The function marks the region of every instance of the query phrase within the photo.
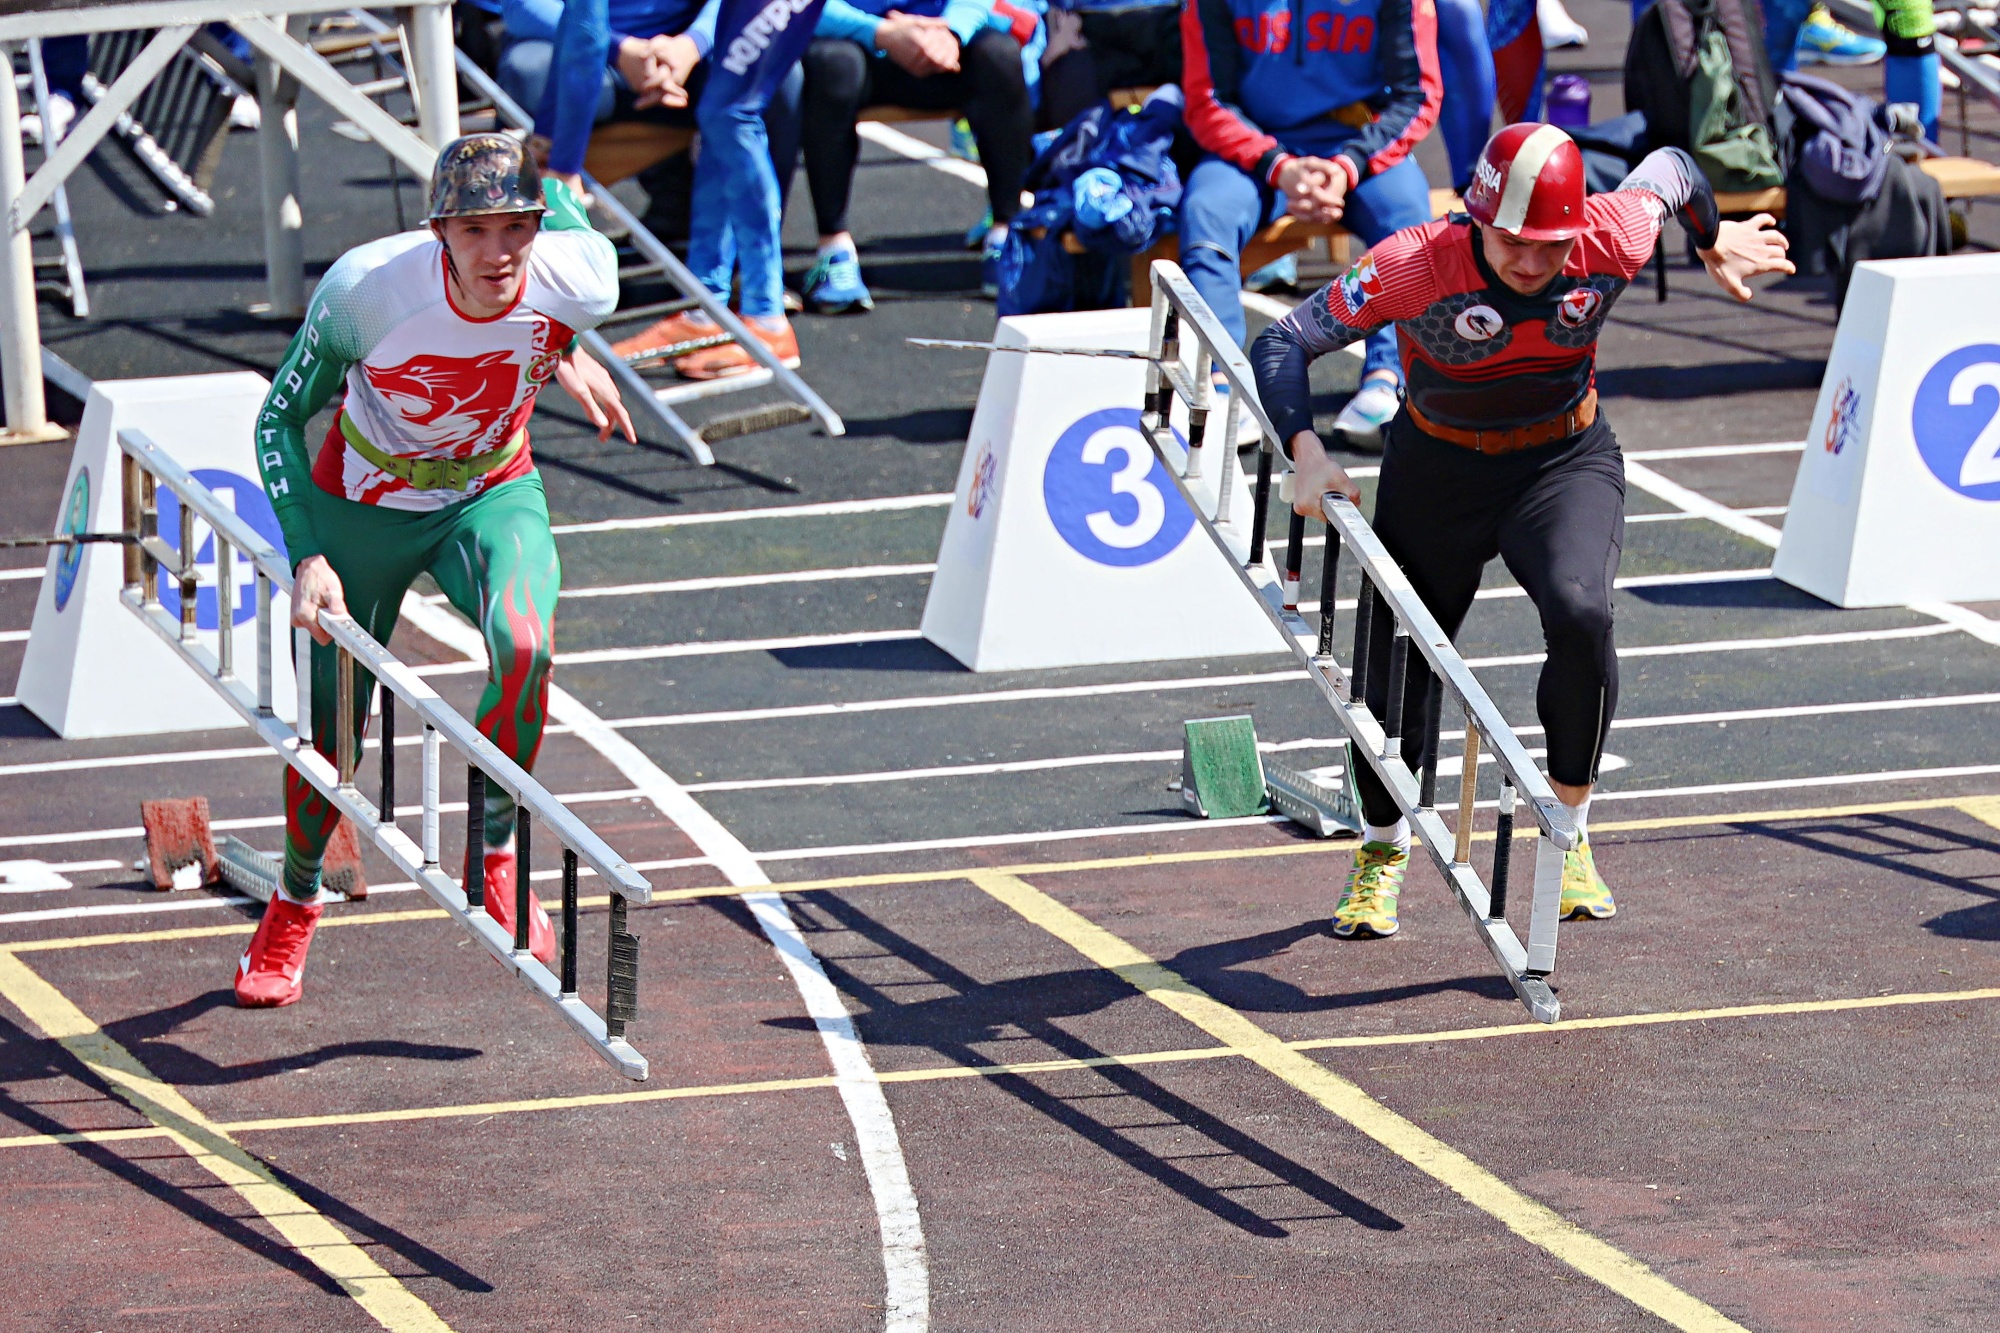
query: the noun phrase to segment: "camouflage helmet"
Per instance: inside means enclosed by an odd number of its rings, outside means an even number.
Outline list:
[[[508,135],[490,132],[467,135],[451,141],[439,153],[432,175],[428,220],[482,214],[546,212],[539,169],[520,141]]]

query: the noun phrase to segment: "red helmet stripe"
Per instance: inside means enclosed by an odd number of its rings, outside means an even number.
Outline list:
[[[1529,209],[1542,169],[1559,148],[1572,141],[1564,131],[1553,125],[1543,124],[1522,141],[1510,164],[1502,196],[1491,224],[1501,231],[1518,234],[1527,221]]]

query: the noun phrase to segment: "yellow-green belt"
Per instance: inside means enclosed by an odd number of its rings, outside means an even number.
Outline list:
[[[339,417],[340,429],[347,443],[368,463],[419,490],[449,489],[462,492],[472,479],[495,470],[513,459],[526,443],[526,429],[519,431],[504,444],[494,450],[460,459],[438,458],[415,458],[390,454],[379,449],[366,439],[343,409]]]

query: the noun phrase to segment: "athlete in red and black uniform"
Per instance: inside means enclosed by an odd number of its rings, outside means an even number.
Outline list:
[[[1536,696],[1552,783],[1586,838],[1564,865],[1563,915],[1609,917],[1616,907],[1592,860],[1587,839],[1587,804],[1618,695],[1611,594],[1623,539],[1624,477],[1619,445],[1599,414],[1594,380],[1596,341],[1613,302],[1648,260],[1668,216],[1679,218],[1718,284],[1743,301],[1750,275],[1793,271],[1771,217],[1720,223],[1711,187],[1688,155],[1672,148],[1650,154],[1614,192],[1585,198],[1581,155],[1555,126],[1517,123],[1495,134],[1481,155],[1463,213],[1398,232],[1260,336],[1252,351],[1262,402],[1297,469],[1297,506],[1310,515],[1327,492],[1360,493],[1313,433],[1307,379],[1310,361],[1393,323],[1398,329],[1408,395],[1393,422],[1380,476],[1373,527],[1446,632],[1455,634],[1472,603],[1486,562],[1499,555],[1539,609],[1548,652]],[[1410,834],[1392,799],[1365,766],[1356,773],[1368,827],[1333,922],[1342,937],[1392,934]],[[1428,674],[1414,659],[1407,680],[1403,754],[1413,768],[1421,764]],[[1378,635],[1368,674],[1368,703],[1380,715],[1386,710],[1389,635]]]

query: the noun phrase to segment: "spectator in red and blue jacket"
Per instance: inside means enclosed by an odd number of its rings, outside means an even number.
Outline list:
[[[1191,173],[1180,209],[1181,263],[1191,281],[1239,342],[1245,335],[1238,257],[1252,236],[1287,211],[1313,221],[1337,221],[1371,245],[1400,229],[1430,221],[1429,185],[1413,157],[1415,146],[1434,127],[1442,100],[1434,0],[1188,0],[1182,14],[1187,127],[1208,155]],[[1379,447],[1380,430],[1397,409],[1401,374],[1394,331],[1388,325],[1367,340],[1362,387],[1335,426],[1358,447]]]

